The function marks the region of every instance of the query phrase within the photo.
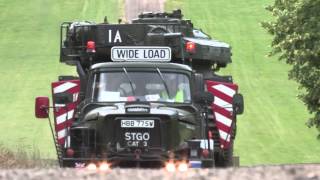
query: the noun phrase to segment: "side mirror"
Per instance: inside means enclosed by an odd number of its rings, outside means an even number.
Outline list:
[[[242,114],[244,111],[244,99],[242,94],[235,94],[233,97],[233,104],[234,110],[236,114]]]
[[[195,73],[193,79],[194,83],[194,87],[193,91],[196,92],[196,95],[205,92],[205,84],[204,86],[205,81],[202,74],[198,73]]]
[[[49,98],[47,97],[37,97],[35,100],[35,116],[38,118],[48,118],[49,114]]]
[[[61,92],[63,93],[58,93],[54,95],[54,102],[57,104],[65,104],[72,103],[73,101],[73,95],[69,93],[65,92]]]
[[[198,103],[209,105],[211,105],[213,103],[214,99],[214,97],[212,93],[208,92],[205,92],[201,93],[197,93],[195,96],[195,101]]]

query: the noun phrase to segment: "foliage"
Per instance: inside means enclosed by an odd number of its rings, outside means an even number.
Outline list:
[[[309,111],[313,116],[308,122],[309,127],[314,126],[320,131],[320,52],[320,0],[275,0],[275,3],[267,8],[274,17],[274,21],[262,23],[263,25],[273,37],[272,45],[273,49],[271,55],[279,54],[279,59],[285,61],[292,67],[289,73],[289,78],[296,80],[300,84],[300,88],[304,90],[299,96],[306,105]]]

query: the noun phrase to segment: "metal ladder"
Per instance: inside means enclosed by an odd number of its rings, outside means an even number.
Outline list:
[[[55,147],[58,160],[59,166],[62,167],[63,163],[62,158],[63,152],[61,146],[58,142],[58,138],[56,133],[54,133],[54,132],[51,121],[50,117],[48,117],[49,121],[49,125],[51,130],[52,135]]]

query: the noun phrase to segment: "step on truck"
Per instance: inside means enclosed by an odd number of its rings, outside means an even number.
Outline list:
[[[231,76],[221,76],[215,73],[221,68],[225,68],[231,61],[231,47],[226,43],[213,39],[200,29],[195,28],[190,20],[184,19],[180,9],[169,13],[142,13],[129,24],[125,23],[110,24],[106,17],[103,23],[97,23],[85,21],[77,22],[64,22],[61,26],[60,62],[69,65],[75,66],[78,76],[71,76],[61,75],[56,82],[51,82],[52,92],[52,104],[50,105],[48,97],[37,97],[35,101],[35,114],[37,118],[48,118],[54,141],[60,166],[106,170],[111,167],[164,167],[171,171],[178,170],[183,171],[189,168],[212,167],[222,167],[231,166],[233,162],[233,146],[236,135],[237,115],[242,114],[244,109],[243,96],[239,93],[238,85],[234,83]],[[54,122],[50,122],[49,110],[53,111]]]

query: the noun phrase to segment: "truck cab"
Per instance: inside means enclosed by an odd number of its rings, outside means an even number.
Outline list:
[[[69,129],[70,137],[67,141],[67,149],[72,149],[74,152],[73,156],[64,158],[63,161],[65,166],[73,166],[77,163],[84,162],[92,157],[96,157],[101,161],[106,161],[114,165],[132,162],[138,163],[141,165],[152,162],[162,164],[171,160],[180,161],[190,159],[190,148],[188,142],[200,142],[197,151],[201,149],[208,149],[208,147],[200,147],[201,142],[207,138],[204,129],[205,125],[204,112],[205,103],[197,92],[204,90],[197,87],[196,78],[190,67],[185,65],[170,63],[148,63],[144,62],[138,63],[118,62],[120,63],[104,63],[93,65],[90,71],[85,99],[77,109],[75,121]],[[201,159],[201,154],[194,155]],[[213,159],[209,157],[212,166],[213,164]]]

